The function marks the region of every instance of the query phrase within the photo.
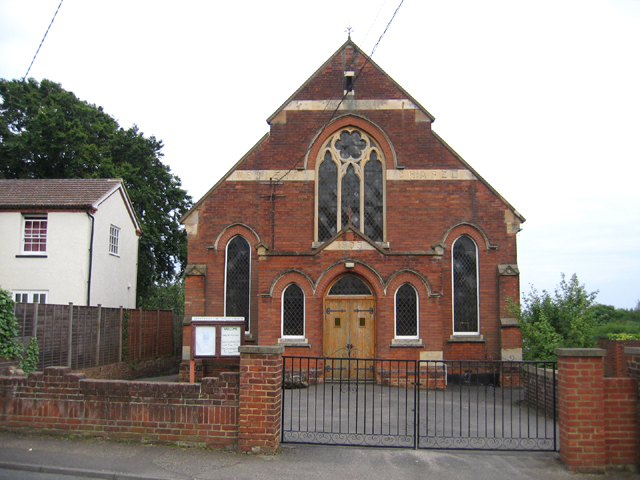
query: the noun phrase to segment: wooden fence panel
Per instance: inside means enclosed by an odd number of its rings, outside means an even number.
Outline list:
[[[106,365],[126,361],[132,363],[163,357],[171,356],[181,348],[181,338],[174,335],[174,322],[172,310],[127,310],[119,308],[108,308],[65,305],[16,303],[14,309],[20,328],[19,336],[24,344],[28,344],[31,337],[36,337],[40,351],[40,358],[37,369],[41,371],[50,366],[70,366],[73,370]],[[128,315],[127,344],[123,345],[122,331]],[[127,349],[127,359],[122,358],[123,346]],[[177,340],[180,345],[174,345]]]

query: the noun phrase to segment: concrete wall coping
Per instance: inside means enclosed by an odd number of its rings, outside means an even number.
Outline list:
[[[606,350],[597,348],[556,348],[555,352],[558,357],[602,357],[606,356]]]
[[[640,347],[626,347],[624,348],[624,352],[625,354],[634,355],[640,355]]]
[[[259,345],[245,345],[237,347],[240,354],[266,354],[268,355],[283,354],[285,350],[284,345],[265,346]]]

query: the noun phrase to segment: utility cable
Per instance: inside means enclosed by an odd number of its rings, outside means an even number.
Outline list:
[[[398,6],[394,12],[390,20],[374,46],[371,53],[367,58],[355,77],[352,84],[352,88],[355,89],[356,83],[369,61],[373,55],[396,16],[404,1],[405,0],[401,0]],[[324,124],[321,130],[324,130],[334,118],[337,112],[347,96],[349,92],[345,91],[333,112],[329,118]],[[300,159],[295,162],[290,169],[274,182],[279,182],[284,178],[300,163]],[[311,149],[312,145],[309,143],[302,158],[306,157]],[[326,111],[330,101],[330,99],[324,109]],[[332,93],[331,97],[333,97]]]
[[[52,25],[63,2],[63,0],[60,0],[60,2],[48,27],[45,33],[35,54],[33,58],[25,75],[22,79],[23,82],[27,77],[36,58]]]

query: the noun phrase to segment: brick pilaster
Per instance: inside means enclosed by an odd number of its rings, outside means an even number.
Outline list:
[[[636,398],[635,396],[636,404],[636,435],[637,443],[640,444],[640,347],[634,346],[635,347],[628,346],[624,348],[624,352],[628,357],[628,375],[636,380]],[[636,466],[639,471],[640,469],[640,448],[636,450],[637,455],[636,460]]]
[[[282,373],[283,369],[282,353],[285,351],[283,346],[245,346],[239,347],[240,357],[240,388],[239,411],[238,444],[238,451],[258,453],[274,453],[280,444],[281,424]]]
[[[571,472],[602,473],[606,472],[605,417],[604,411],[605,405],[603,358],[607,352],[601,349],[569,349],[561,348],[555,350],[558,357],[558,402],[560,441],[560,457]]]

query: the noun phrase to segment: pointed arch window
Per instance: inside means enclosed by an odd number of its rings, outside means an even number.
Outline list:
[[[282,297],[282,338],[304,338],[305,334],[305,326],[304,322],[305,316],[305,298],[303,290],[299,285],[292,283],[285,288]]]
[[[477,246],[474,240],[468,236],[463,235],[454,242],[452,259],[453,281],[453,320],[454,334],[464,334],[468,335],[479,334],[478,281],[478,263]]]
[[[396,338],[418,338],[418,295],[414,287],[410,283],[405,283],[396,291],[395,306],[395,319],[396,323],[395,334]]]
[[[226,259],[225,294],[225,316],[236,317],[243,317],[245,320],[245,331],[249,332],[250,328],[250,279],[251,269],[250,246],[247,240],[241,236],[236,236],[227,244]]]
[[[339,131],[331,136],[319,153],[319,159],[317,189],[317,240],[321,242],[326,241],[350,223],[374,241],[379,242],[384,241],[384,201],[384,158],[380,148],[373,139],[363,132],[354,128],[347,128]]]

